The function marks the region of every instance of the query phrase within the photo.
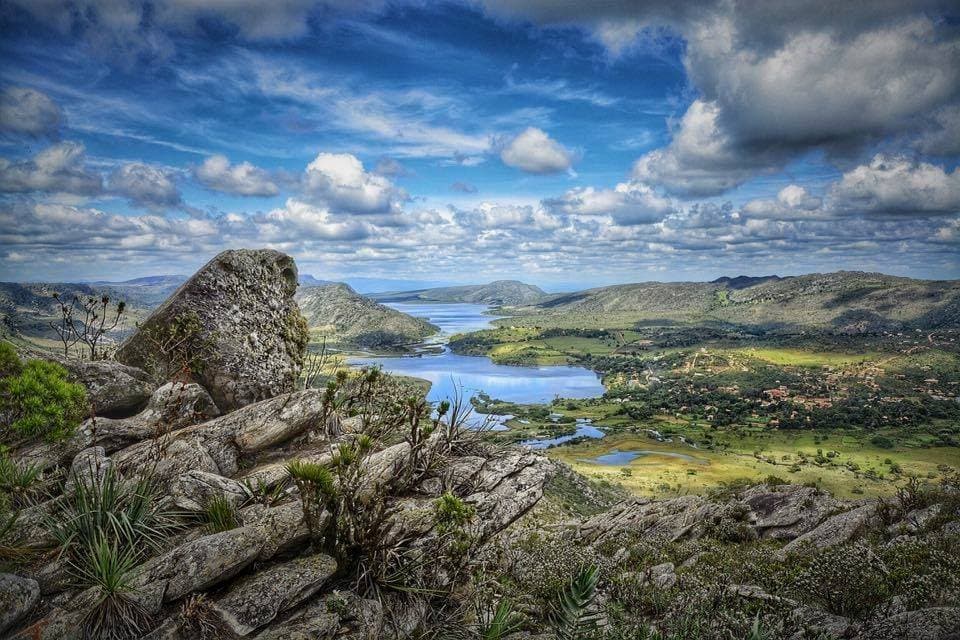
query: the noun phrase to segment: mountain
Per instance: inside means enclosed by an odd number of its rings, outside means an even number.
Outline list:
[[[438,328],[423,319],[413,317],[376,302],[355,292],[350,286],[342,283],[333,283],[322,286],[301,287],[295,297],[313,333],[327,334],[328,338],[342,344],[378,348],[395,348],[417,342],[437,332]]]
[[[674,283],[652,282],[610,286],[559,295],[524,309],[525,313],[553,316],[590,315],[632,315],[639,319],[658,319],[686,322],[716,321],[759,326],[815,326],[847,332],[870,332],[911,328],[928,329],[949,326],[960,326],[960,281],[929,281],[860,272],[835,272],[782,278],[776,276],[723,278],[707,283],[684,282]]]
[[[466,285],[434,288],[400,292],[389,292],[370,294],[371,298],[383,302],[434,302],[487,304],[497,306],[522,306],[536,304],[550,296],[538,287],[513,280],[499,280],[483,285]]]
[[[300,274],[299,279],[299,283],[301,287],[321,286],[331,284],[331,281],[319,279],[309,274]]]

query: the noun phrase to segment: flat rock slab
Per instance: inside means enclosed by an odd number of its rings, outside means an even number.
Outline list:
[[[317,592],[337,569],[337,564],[332,558],[324,554],[315,554],[279,564],[241,580],[230,588],[228,592],[210,605],[233,634],[243,637],[268,624],[280,613],[303,602]]]
[[[823,549],[841,544],[853,538],[867,523],[877,510],[874,504],[867,504],[845,512],[832,516],[810,531],[796,538],[783,547],[778,553],[778,557],[782,558],[795,551],[804,545],[812,545],[818,549]]]

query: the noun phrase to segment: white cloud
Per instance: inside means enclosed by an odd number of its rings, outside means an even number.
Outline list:
[[[63,142],[50,146],[36,154],[30,161],[13,162],[0,158],[0,192],[54,192],[86,196],[98,194],[102,188],[101,176],[85,168],[85,150],[82,144],[72,142]]]
[[[778,192],[776,199],[757,199],[747,202],[742,208],[743,214],[749,218],[756,219],[787,220],[799,220],[822,219],[833,217],[833,213],[823,208],[823,200],[808,193],[805,188],[794,184],[785,187]]]
[[[200,166],[195,169],[194,173],[199,182],[209,189],[237,195],[270,197],[279,194],[279,189],[268,172],[247,162],[232,165],[224,155],[214,155],[206,159]]]
[[[328,209],[315,206],[305,202],[291,198],[286,201],[285,207],[272,210],[266,217],[268,222],[281,225],[280,229],[267,231],[273,231],[277,234],[288,234],[292,230],[305,234],[308,239],[337,240],[356,240],[366,237],[371,232],[365,224],[353,220],[345,221],[336,221]]]
[[[585,216],[608,215],[618,224],[625,225],[646,224],[660,221],[675,210],[672,202],[668,199],[658,195],[646,184],[633,181],[617,184],[614,189],[599,189],[592,187],[587,187],[570,190],[560,198],[546,201],[554,209],[570,215],[580,215]]]
[[[112,192],[125,197],[135,204],[152,208],[159,209],[181,205],[181,196],[175,184],[169,171],[147,164],[136,162],[123,164],[111,174],[109,181],[109,187]]]
[[[573,154],[539,128],[529,127],[507,143],[500,154],[502,161],[507,165],[529,173],[538,174],[548,174],[566,171],[571,168],[573,160]]]
[[[847,211],[886,214],[918,214],[923,215],[960,212],[960,167],[949,173],[944,168],[925,162],[914,162],[902,157],[877,154],[868,165],[862,165],[845,173],[839,182],[832,187],[830,195],[837,207]]]
[[[26,135],[56,137],[63,123],[63,114],[59,106],[47,95],[37,90],[21,87],[9,87],[0,92],[0,130]]]
[[[304,191],[313,199],[324,204],[334,211],[363,214],[381,214],[397,212],[402,202],[408,199],[406,193],[385,177],[365,171],[362,162],[351,154],[341,154],[321,153],[307,166],[303,179]]]

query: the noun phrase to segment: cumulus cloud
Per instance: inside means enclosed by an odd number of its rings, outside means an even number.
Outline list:
[[[953,172],[946,172],[944,168],[925,162],[915,162],[902,157],[877,154],[868,165],[862,165],[845,173],[839,182],[832,187],[830,195],[840,209],[859,213],[896,214],[904,215],[917,214],[923,215],[960,212],[960,168],[955,168]]]
[[[304,192],[317,202],[324,204],[334,211],[362,214],[385,214],[399,211],[401,203],[408,199],[407,194],[385,177],[366,171],[361,161],[351,154],[342,154],[320,153],[307,167],[303,177]]]
[[[198,181],[206,187],[213,190],[236,195],[269,197],[279,194],[279,188],[266,170],[257,167],[248,162],[242,162],[238,164],[231,164],[227,157],[220,155],[214,155],[206,159],[200,166],[195,169],[194,174]]]
[[[161,209],[180,205],[182,201],[180,193],[173,181],[171,173],[165,169],[138,162],[131,162],[118,167],[111,175],[109,179],[109,187],[112,192],[127,198],[132,202],[138,205],[156,209]]]
[[[355,220],[339,221],[335,220],[328,209],[320,207],[295,199],[288,199],[284,207],[272,210],[265,219],[271,224],[277,224],[281,228],[271,229],[267,233],[286,233],[291,229],[303,234],[312,239],[335,240],[357,240],[368,236],[370,231],[368,226]]]
[[[780,190],[775,199],[757,199],[749,201],[742,207],[742,211],[745,216],[755,219],[790,220],[798,220],[821,219],[833,217],[833,213],[823,208],[823,199],[809,194],[805,188],[799,185],[791,184]]]
[[[728,133],[719,124],[720,108],[716,103],[697,100],[691,104],[674,132],[673,139],[667,147],[649,152],[635,162],[632,169],[632,175],[635,179],[659,186],[671,193],[689,196],[704,196],[722,193],[745,181],[757,172],[770,167],[779,156],[771,153],[757,153],[744,157],[737,152],[736,145]]]
[[[19,134],[39,137],[43,136],[55,138],[58,134],[64,120],[62,109],[47,95],[34,89],[21,87],[7,87],[0,94],[0,130]]]
[[[31,160],[15,162],[0,158],[0,192],[22,193],[35,192],[65,193],[74,195],[89,196],[98,194],[102,188],[102,180],[99,174],[88,170],[85,165],[85,150],[82,144],[72,142],[64,142],[50,146],[36,154]]]
[[[633,181],[618,184],[612,189],[599,189],[592,187],[579,188],[568,191],[560,198],[548,200],[547,203],[552,209],[566,214],[587,216],[608,215],[619,225],[647,224],[660,221],[675,210],[670,200],[658,195],[646,184]]]
[[[502,161],[507,165],[531,174],[549,174],[562,172],[570,169],[573,161],[573,154],[543,131],[535,127],[528,127],[505,145],[500,154]]]
[[[950,5],[940,2],[835,3],[817,0],[783,3],[706,1],[702,3],[634,2],[619,0],[597,4],[488,0],[483,3],[495,14],[532,19],[543,25],[584,26],[614,53],[626,50],[635,38],[654,37],[663,26],[675,30],[686,40],[684,62],[690,82],[699,94],[676,126],[672,143],[637,160],[633,175],[677,194],[700,196],[721,194],[760,172],[778,170],[793,158],[814,148],[847,156],[886,136],[912,136],[926,153],[955,154],[960,100],[960,34],[940,17]]]

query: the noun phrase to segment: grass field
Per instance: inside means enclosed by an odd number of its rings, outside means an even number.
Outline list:
[[[816,351],[812,351],[790,348],[747,348],[749,349],[728,350],[727,352],[758,359],[772,364],[784,366],[816,367],[825,366],[844,366],[877,360],[882,355],[877,352],[869,352],[857,354],[851,353]]]
[[[601,439],[549,450],[548,455],[568,463],[587,477],[619,483],[637,495],[662,495],[666,493],[703,493],[719,484],[745,479],[760,481],[772,475],[791,483],[815,483],[841,497],[890,495],[908,475],[934,478],[943,474],[947,467],[960,469],[960,450],[954,447],[932,447],[906,446],[893,449],[882,449],[871,444],[868,438],[857,434],[789,433],[768,431],[742,434],[730,439],[725,450],[695,449],[680,442],[660,443],[644,434],[616,433]],[[624,464],[608,465],[595,462],[596,457],[614,452],[641,451],[650,452]],[[818,450],[833,456],[823,463],[815,462]],[[693,459],[679,458],[675,454],[682,454]]]

